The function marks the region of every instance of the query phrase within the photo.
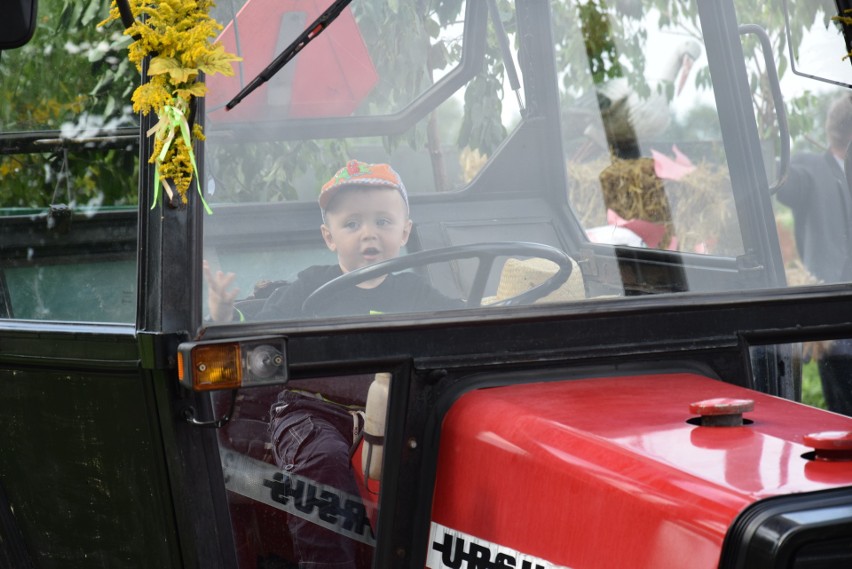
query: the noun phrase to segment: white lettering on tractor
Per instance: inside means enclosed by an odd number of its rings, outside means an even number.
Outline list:
[[[365,506],[360,498],[304,477],[280,471],[276,467],[232,451],[224,451],[222,455],[222,465],[226,488],[230,491],[279,509],[362,543],[375,546],[375,540]]]
[[[432,522],[430,534],[430,543],[426,566],[430,569],[568,569],[563,566],[557,566],[545,560],[493,543],[475,537]]]

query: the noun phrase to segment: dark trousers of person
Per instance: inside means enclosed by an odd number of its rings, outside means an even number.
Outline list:
[[[825,400],[829,410],[838,413],[852,416],[852,355],[825,355],[817,362]]]
[[[304,477],[316,482],[330,486],[356,497],[359,493],[349,461],[350,448],[352,444],[352,416],[345,410],[328,403],[285,390],[280,394],[277,402],[271,408],[270,432],[275,463],[282,471]],[[288,525],[300,569],[355,569],[359,566],[356,542],[344,536],[294,515],[288,515]]]

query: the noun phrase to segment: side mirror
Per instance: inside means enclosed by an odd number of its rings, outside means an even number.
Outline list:
[[[20,47],[29,42],[33,35],[35,28],[37,13],[37,0],[8,0],[0,9],[0,50],[6,50]]]

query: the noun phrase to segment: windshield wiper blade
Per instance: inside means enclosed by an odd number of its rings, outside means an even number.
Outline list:
[[[353,0],[337,0],[327,9],[311,24],[278,56],[231,100],[225,106],[226,110],[231,110],[253,91],[271,78],[301,51],[308,43],[314,39],[327,28],[329,24],[335,20],[343,10]]]

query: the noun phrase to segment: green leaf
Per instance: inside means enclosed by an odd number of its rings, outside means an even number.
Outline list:
[[[89,3],[82,15],[82,18],[80,22],[82,26],[89,26],[92,22],[96,20],[100,21],[100,15],[102,4],[100,0],[89,0]]]
[[[198,74],[198,69],[186,68],[182,67],[176,59],[172,58],[158,56],[151,59],[149,64],[148,73],[151,76],[163,74],[168,74],[174,82],[183,83],[188,81]]]
[[[430,47],[430,55],[429,59],[431,68],[437,70],[444,69],[448,64],[449,55],[444,41],[440,41]]]
[[[440,24],[431,18],[427,18],[425,24],[429,34],[430,38],[437,38],[441,32],[441,28]]]
[[[205,83],[195,82],[190,85],[189,87],[175,90],[175,94],[183,99],[188,101],[192,96],[197,97],[204,97],[207,91]]]
[[[111,97],[107,97],[107,102],[104,111],[103,110],[104,115],[109,116],[114,112],[116,107],[116,103],[115,98]]]
[[[220,44],[216,44],[208,54],[199,62],[198,69],[209,75],[219,73],[226,76],[231,76],[235,74],[231,64],[234,62],[242,61],[242,58],[235,56],[224,51],[224,46]]]
[[[75,9],[79,9],[79,5],[75,2],[72,1],[65,4],[63,8],[62,12],[58,20],[56,28],[58,30],[63,29],[67,29],[69,25],[74,17],[74,13]]]

